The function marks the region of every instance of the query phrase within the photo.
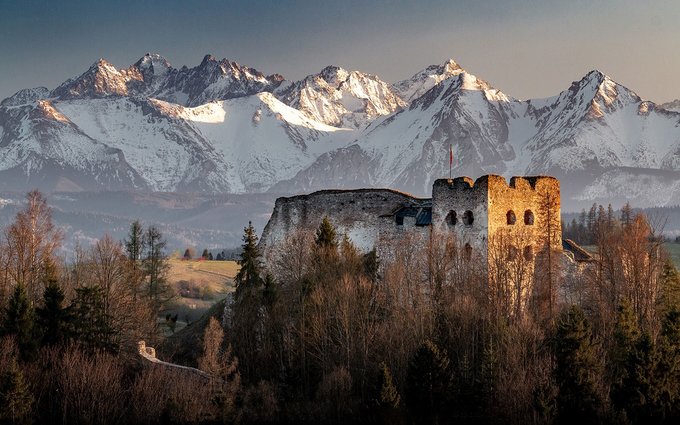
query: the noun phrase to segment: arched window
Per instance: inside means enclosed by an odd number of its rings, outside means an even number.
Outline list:
[[[518,254],[518,250],[515,246],[511,245],[510,245],[508,249],[508,254],[507,259],[511,261],[515,260],[517,258]]]
[[[534,215],[532,211],[530,210],[526,210],[524,214],[524,221],[525,225],[533,225],[534,223]]]
[[[523,251],[523,255],[525,260],[530,261],[533,259],[533,247],[530,245],[526,245]]]
[[[457,223],[457,215],[456,211],[452,210],[451,210],[446,217],[445,221],[446,221],[447,224],[451,226],[455,226]]]
[[[472,256],[472,248],[470,244],[468,243],[466,243],[464,247],[464,257],[466,260],[470,260]]]
[[[474,219],[473,212],[469,210],[467,210],[464,212],[463,219],[463,223],[467,226],[472,226]]]
[[[507,223],[509,225],[514,225],[516,222],[516,216],[514,212],[515,211],[509,210],[506,215]]]
[[[404,224],[404,217],[402,216],[395,216],[395,221],[396,225],[401,226]]]

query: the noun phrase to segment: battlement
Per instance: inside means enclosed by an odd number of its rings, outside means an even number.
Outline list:
[[[481,189],[485,190],[491,187],[495,188],[502,187],[523,190],[538,190],[542,188],[550,188],[559,187],[559,180],[551,176],[512,176],[509,182],[502,176],[490,174],[479,177],[475,180],[466,176],[457,177],[452,179],[436,179],[433,185],[433,193],[436,189],[445,188],[452,190],[476,190]]]

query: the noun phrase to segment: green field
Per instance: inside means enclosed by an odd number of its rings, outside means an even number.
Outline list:
[[[668,242],[664,244],[664,247],[668,253],[676,268],[680,269],[680,244],[676,243],[668,243]]]
[[[168,281],[171,286],[174,296],[159,318],[159,322],[167,335],[172,334],[172,330],[166,321],[166,315],[177,316],[177,321],[174,332],[197,320],[216,303],[224,299],[228,293],[234,290],[234,284],[233,280],[239,268],[238,264],[234,261],[216,261],[169,259]]]
[[[676,268],[680,269],[680,244],[671,242],[665,242],[663,246]],[[587,245],[582,247],[590,252],[595,253],[597,252],[597,246],[593,245]]]

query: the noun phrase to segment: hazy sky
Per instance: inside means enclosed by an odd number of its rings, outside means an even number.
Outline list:
[[[351,0],[247,1],[178,0],[150,1],[112,1],[0,0],[0,100],[19,89],[38,86],[53,88],[66,79],[80,74],[102,56],[118,67],[127,67],[148,51],[162,54],[176,67],[197,65],[206,52],[248,65],[267,74],[277,72],[289,79],[298,79],[331,64],[376,74],[390,83],[407,77],[428,65],[454,58],[467,70],[514,97],[525,99],[555,95],[591,70],[597,68],[646,99],[662,102],[680,98],[680,0],[620,0],[616,1],[554,0],[485,0],[357,1]]]

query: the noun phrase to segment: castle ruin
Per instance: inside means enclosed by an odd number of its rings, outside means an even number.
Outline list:
[[[487,266],[487,273],[493,273],[494,248],[503,243],[508,256],[521,255],[527,260],[532,260],[536,253],[550,245],[553,250],[562,250],[560,207],[560,187],[557,178],[545,176],[512,177],[508,183],[504,177],[496,175],[485,175],[474,181],[467,176],[453,179],[438,179],[433,183],[432,198],[417,198],[405,193],[387,189],[324,190],[305,195],[277,198],[272,215],[262,234],[261,246],[265,261],[271,256],[273,249],[295,231],[316,229],[325,216],[335,226],[339,235],[346,234],[357,247],[366,252],[374,248],[382,258],[390,258],[392,245],[407,236],[425,243],[432,238],[452,238],[463,248],[468,256]]]
[[[515,314],[522,314],[531,295],[536,277],[564,259],[560,254],[563,248],[560,212],[560,184],[556,178],[547,176],[511,177],[509,184],[503,176],[485,175],[474,181],[468,177],[436,180],[432,187],[432,199],[417,198],[408,194],[388,189],[326,190],[303,195],[277,199],[272,215],[262,234],[260,245],[266,264],[274,258],[277,247],[285,246],[286,239],[294,233],[315,231],[326,216],[340,235],[345,235],[360,249],[365,252],[375,249],[381,262],[393,260],[398,249],[427,250],[439,243],[445,244],[449,256],[454,255],[485,276],[489,284],[498,290]],[[538,257],[543,261],[538,268]]]

